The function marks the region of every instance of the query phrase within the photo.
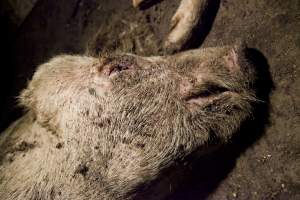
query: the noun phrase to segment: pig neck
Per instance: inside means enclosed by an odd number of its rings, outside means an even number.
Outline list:
[[[43,172],[45,173],[41,176],[48,179],[49,185],[53,185],[58,196],[63,199],[82,199],[86,198],[91,199],[99,199],[100,196],[104,199],[114,199],[112,194],[106,188],[110,185],[107,176],[108,167],[108,162],[111,158],[109,151],[110,151],[108,146],[106,152],[100,149],[106,148],[102,145],[108,145],[104,140],[104,138],[96,138],[100,135],[105,135],[106,131],[95,125],[91,126],[91,124],[84,120],[78,119],[76,125],[66,126],[62,128],[63,132],[59,132],[54,134],[48,131],[47,135],[50,137],[45,140],[52,141],[45,146],[44,147],[46,156],[44,161],[43,161],[39,171]]]
[[[60,199],[84,199],[82,198],[96,199],[100,196],[109,199],[117,198],[126,199],[137,186],[148,183],[157,178],[162,168],[165,168],[176,153],[176,139],[172,139],[172,127],[165,126],[165,132],[153,131],[155,133],[164,134],[164,140],[171,144],[147,142],[148,136],[141,140],[146,142],[145,150],[136,148],[130,143],[122,139],[126,132],[128,125],[112,121],[110,126],[106,127],[102,127],[97,124],[91,124],[89,120],[80,120],[83,118],[78,118],[76,123],[66,124],[60,129],[64,131],[51,132],[33,120],[31,127],[22,137],[25,138],[33,135],[37,142],[37,147],[28,152],[26,156],[17,162],[18,170],[15,170],[19,177],[23,177],[22,186],[17,188],[13,185],[10,186],[12,191],[22,189],[19,195],[25,198],[34,197],[37,195],[47,196],[52,195]],[[145,161],[145,151],[150,160]],[[23,170],[24,166],[29,170]],[[24,191],[31,191],[25,194]],[[147,150],[149,144],[149,152]]]
[[[91,145],[86,146],[88,141],[84,139],[80,140],[80,134],[71,140],[63,138],[59,132],[55,133],[50,131],[35,120],[31,113],[28,113],[14,124],[5,132],[1,136],[0,150],[7,155],[1,155],[0,172],[0,194],[1,198],[10,200],[33,199],[99,199],[99,195],[105,199],[111,199],[110,194],[102,189],[105,183],[103,163],[97,162],[100,165],[97,170],[94,165],[90,166],[91,158],[94,156],[91,150]],[[20,143],[27,144],[34,144],[29,148],[18,148]],[[72,127],[64,131],[75,134],[77,133]],[[93,134],[93,131],[85,131],[86,134]],[[102,173],[97,173],[98,169],[103,169]],[[11,145],[11,147],[2,145],[6,143]]]

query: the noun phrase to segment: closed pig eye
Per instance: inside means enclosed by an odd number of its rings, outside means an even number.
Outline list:
[[[186,92],[184,97],[182,98],[189,104],[187,105],[198,105],[203,106],[211,103],[212,102],[221,98],[224,96],[232,93],[229,89],[219,84],[210,82],[206,82],[198,85],[196,85],[191,88]],[[192,106],[191,108],[195,108],[196,107]]]
[[[187,100],[198,98],[208,98],[212,96],[216,96],[225,92],[229,91],[229,89],[225,87],[218,84],[213,83],[209,82],[202,84],[198,86],[194,86],[188,93],[184,99]]]
[[[203,86],[202,85],[201,89],[192,93],[192,97],[193,95],[196,96],[201,97],[203,98],[208,97],[212,95],[217,95],[227,91],[229,90],[225,87],[215,84],[207,84]]]

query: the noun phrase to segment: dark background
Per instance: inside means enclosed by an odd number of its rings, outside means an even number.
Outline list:
[[[258,82],[259,96],[265,103],[257,106],[254,119],[244,124],[239,133],[229,145],[189,166],[193,178],[183,183],[170,199],[277,199],[300,199],[300,145],[300,65],[300,0],[214,0],[204,17],[208,20],[200,24],[192,44],[194,48],[232,44],[239,38],[243,38],[250,48],[251,55],[257,64],[260,76]],[[23,112],[17,107],[16,98],[20,90],[25,87],[37,66],[55,55],[63,53],[74,54],[96,54],[105,50],[117,52],[131,52],[141,55],[157,55],[165,53],[162,47],[162,42],[169,29],[169,21],[179,4],[180,0],[166,0],[160,1],[142,11],[132,8],[130,0],[67,0],[61,1],[39,0],[0,0],[0,23],[1,39],[0,43],[1,59],[0,78],[1,82],[0,117],[0,130],[4,129]]]

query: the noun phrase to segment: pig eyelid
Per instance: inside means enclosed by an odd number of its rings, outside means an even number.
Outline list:
[[[208,97],[212,95],[218,95],[223,93],[229,91],[229,89],[225,87],[215,83],[208,82],[201,84],[198,88],[197,86],[193,92],[192,90],[192,96],[202,97],[203,98]]]

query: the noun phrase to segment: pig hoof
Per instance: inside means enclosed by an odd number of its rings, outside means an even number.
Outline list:
[[[182,0],[180,5],[173,17],[172,16],[171,23],[171,30],[169,34],[166,39],[164,46],[167,51],[175,52],[180,50],[186,47],[187,44],[191,38],[194,29],[199,23],[199,21],[206,5],[207,4],[207,0]]]
[[[134,7],[139,7],[140,5],[144,0],[133,0],[132,2]]]
[[[140,8],[144,5],[150,2],[152,0],[133,0],[132,2],[134,7],[139,8]]]
[[[141,9],[145,9],[149,7],[148,6],[155,4],[157,1],[158,0],[132,0],[133,7]]]

